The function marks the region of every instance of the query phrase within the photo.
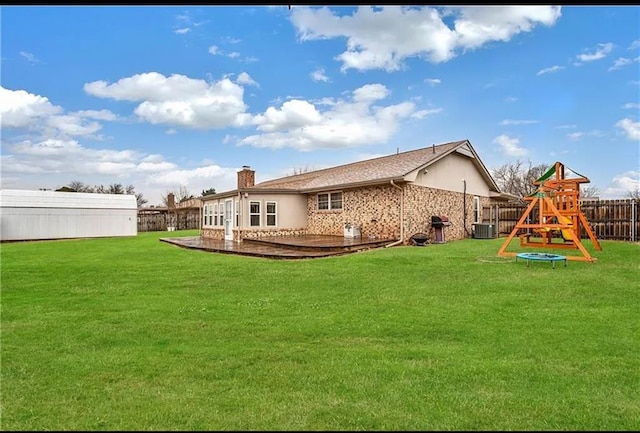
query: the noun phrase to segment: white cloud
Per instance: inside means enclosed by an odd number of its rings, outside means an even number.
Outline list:
[[[589,62],[602,59],[608,55],[612,51],[613,47],[613,43],[601,43],[596,46],[593,52],[589,53],[585,53],[577,55],[576,58],[581,62]]]
[[[240,53],[236,52],[232,52],[228,54],[228,57],[232,58],[236,58],[240,57]]]
[[[623,109],[638,109],[640,108],[640,104],[638,103],[627,103],[622,106]]]
[[[565,125],[560,125],[555,127],[555,129],[575,129],[577,126],[574,124],[563,124]]]
[[[0,86],[0,115],[1,126],[7,128],[15,128],[26,127],[43,118],[63,112],[61,107],[51,104],[47,98],[39,95],[35,95],[22,90],[13,91]]]
[[[116,115],[108,110],[103,109],[101,110],[81,110],[71,114],[75,114],[81,117],[84,117],[99,120],[112,121],[117,119]]]
[[[291,10],[291,20],[297,31],[299,38],[304,41],[347,37],[347,50],[335,58],[341,61],[343,71],[351,68],[360,70],[381,69],[392,71],[402,69],[405,58],[420,57],[434,63],[446,62],[455,57],[459,51],[478,48],[491,41],[507,41],[517,34],[530,31],[539,24],[550,26],[556,23],[561,14],[559,6],[500,6],[478,7],[454,7],[449,9],[449,15],[455,16],[452,29],[443,20],[444,14],[432,7],[384,7],[377,9],[362,5],[351,15],[339,16],[328,8],[296,8]]]
[[[172,135],[177,133],[177,130],[176,130],[172,128],[169,129],[164,132],[168,135]]]
[[[153,185],[163,185],[169,187],[177,185],[182,186],[188,186],[192,187],[195,184],[204,185],[199,188],[205,188],[207,184],[215,184],[216,178],[227,178],[226,184],[229,184],[229,179],[235,179],[237,170],[233,168],[225,168],[218,165],[209,165],[192,169],[175,169],[150,175],[147,182]]]
[[[227,78],[212,83],[176,74],[167,77],[156,72],[148,72],[121,79],[109,85],[106,81],[95,81],[84,85],[85,92],[98,97],[137,102],[142,101],[133,111],[139,118],[153,124],[165,124],[199,129],[220,128],[243,125],[249,116],[245,112],[247,107],[243,100],[244,88]]]
[[[515,157],[519,157],[527,155],[528,151],[524,148],[520,146],[520,142],[518,138],[513,138],[503,134],[494,139],[493,142],[499,145],[502,151],[508,156]]]
[[[504,119],[498,124],[501,125],[522,125],[533,124],[540,123],[536,120],[520,120]]]
[[[631,140],[640,140],[640,122],[635,122],[630,118],[624,118],[616,123],[615,126],[621,129],[626,133],[627,137]]]
[[[580,131],[567,134],[567,137],[572,140],[575,141],[579,140],[585,137],[590,136],[601,137],[605,135],[604,133],[598,130],[591,130],[593,131],[586,132]]]
[[[432,114],[436,114],[442,112],[443,108],[435,108],[433,109],[425,109],[414,112],[410,117],[418,119],[422,119],[428,115]]]
[[[216,45],[212,45],[208,48],[208,52],[213,55],[218,55],[222,54],[222,53]]]
[[[619,58],[615,60],[614,64],[610,67],[609,66],[608,71],[611,71],[619,69],[629,64],[640,61],[640,57],[637,57],[633,59],[629,58],[619,57]]]
[[[626,198],[628,192],[631,192],[640,187],[640,171],[636,170],[637,171],[630,171],[614,176],[610,184],[603,192],[602,197],[611,198]]]
[[[242,85],[258,86],[259,87],[258,83],[247,73],[245,72],[241,72],[236,80],[236,83]]]
[[[209,21],[200,21],[198,22],[194,20],[193,13],[190,11],[185,11],[184,13],[176,16],[176,24],[174,25],[175,29],[174,32],[177,34],[185,34],[200,26],[204,24]]]
[[[432,86],[433,86],[437,85],[441,83],[441,79],[435,78],[428,78],[424,80],[424,82]]]
[[[238,60],[241,62],[246,63],[254,63],[260,60],[256,57],[251,56],[247,56],[242,59]]]
[[[65,138],[71,136],[85,136],[93,138],[99,138],[92,135],[102,128],[102,125],[94,120],[115,120],[116,116],[108,110],[83,110],[75,112],[64,113],[62,107],[54,105],[46,97],[32,94],[24,90],[11,90],[0,86],[0,125],[4,128],[26,128],[31,131],[37,131],[45,136],[53,138]]]
[[[633,41],[628,48],[629,50],[633,50],[638,49],[640,48],[640,39],[636,39],[638,40]]]
[[[505,102],[512,103],[514,103],[518,101],[518,98],[516,97],[510,96],[506,98],[505,97]]]
[[[320,68],[313,71],[310,75],[311,79],[316,82],[322,81],[323,82],[329,82],[330,80],[325,74],[325,73],[324,69]]]
[[[262,134],[251,135],[238,140],[238,145],[251,145],[257,147],[280,148],[289,147],[304,151],[321,148],[342,148],[387,142],[396,131],[401,121],[415,115],[427,115],[417,111],[414,102],[403,102],[393,105],[383,106],[378,103],[389,95],[388,89],[380,84],[369,84],[354,90],[346,99],[335,99],[325,98],[315,104],[308,101],[295,99],[284,102],[280,108],[270,107],[262,114],[254,116],[253,122]]]
[[[238,38],[228,37],[229,36],[222,38],[221,39],[223,43],[233,44],[237,44],[241,42],[242,40]]]
[[[538,76],[549,73],[556,72],[565,68],[563,66],[555,65],[554,66],[542,69],[539,71],[538,71],[536,75]]]
[[[19,54],[24,58],[31,63],[37,63],[38,61],[34,54],[28,52],[22,51],[20,51]]]

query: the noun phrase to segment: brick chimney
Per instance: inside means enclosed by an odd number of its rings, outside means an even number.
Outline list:
[[[175,197],[173,193],[169,193],[167,196],[167,207],[170,208],[175,208]]]
[[[250,166],[243,166],[241,170],[237,172],[237,188],[239,189],[253,187],[255,184],[255,171],[251,170]]]

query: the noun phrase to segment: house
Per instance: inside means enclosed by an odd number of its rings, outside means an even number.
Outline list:
[[[270,180],[255,184],[255,172],[247,165],[238,172],[237,189],[203,197],[202,237],[239,241],[267,236],[314,234],[343,236],[345,223],[349,223],[359,226],[362,238],[398,239],[398,243],[408,243],[414,234],[431,232],[432,217],[447,217],[451,225],[444,228],[450,241],[471,236],[472,224],[480,221],[481,208],[506,200],[478,155],[467,139],[394,154],[386,156]]]
[[[14,190],[2,189],[0,193],[0,241],[29,240],[130,236],[137,236],[137,203],[135,195],[29,190]]]

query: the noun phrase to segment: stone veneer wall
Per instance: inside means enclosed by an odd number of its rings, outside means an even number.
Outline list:
[[[466,194],[466,233],[465,233],[463,208],[464,202],[464,194],[462,193],[414,185],[407,185],[405,200],[405,243],[409,242],[412,235],[419,232],[428,233],[432,242],[435,237],[431,224],[431,215],[443,215],[447,216],[451,225],[443,229],[445,241],[449,241],[463,239],[472,235],[474,212],[473,194]],[[490,197],[480,197],[480,207],[485,206],[494,202]]]
[[[298,236],[307,234],[307,229],[303,228],[281,228],[283,229],[273,228],[274,229],[268,228],[270,229],[246,229],[242,230],[241,235],[242,239],[258,239],[263,237],[278,236]],[[234,230],[234,238],[236,238],[238,230]]]
[[[224,239],[224,229],[222,228],[202,228],[200,233],[201,237],[206,238],[222,240]]]
[[[317,234],[343,236],[344,223],[348,221],[360,225],[362,238],[400,239],[399,219],[400,207],[400,190],[390,185],[385,185],[347,190],[343,190],[343,210],[318,211],[317,206],[317,194],[309,194],[307,200],[308,224],[307,228],[239,229],[234,227],[234,240],[257,238],[269,236],[294,236],[308,234]],[[455,192],[408,184],[404,188],[404,218],[405,230],[403,242],[408,244],[412,235],[419,232],[426,232],[434,240],[434,234],[431,228],[431,215],[446,215],[452,224],[444,228],[445,241],[449,241],[471,237],[473,220],[473,194],[467,194],[467,232],[465,236],[463,221],[463,193]],[[201,237],[224,240],[224,228],[202,228]],[[480,207],[487,206],[499,202],[487,197],[480,197]]]
[[[399,239],[400,234],[399,221],[400,190],[390,185],[383,185],[347,190],[343,190],[343,210],[317,210],[317,194],[309,194],[307,202],[308,224],[307,230],[309,234],[316,234],[344,236],[344,225],[347,221],[361,226],[361,235],[366,238]]]

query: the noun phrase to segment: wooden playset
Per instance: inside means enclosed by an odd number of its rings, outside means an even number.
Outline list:
[[[592,257],[581,242],[581,231],[583,227],[596,250],[601,251],[602,249],[587,220],[580,208],[580,184],[589,183],[589,179],[567,168],[561,162],[556,162],[549,170],[533,183],[538,187],[536,192],[524,199],[530,203],[510,234],[507,238],[498,252],[498,256],[516,256],[515,252],[505,252],[514,237],[518,235],[522,247],[530,247],[564,249],[579,249],[583,256],[567,256],[567,260],[573,260],[594,262],[596,259]],[[579,177],[568,178],[564,175],[566,170],[570,171]]]

